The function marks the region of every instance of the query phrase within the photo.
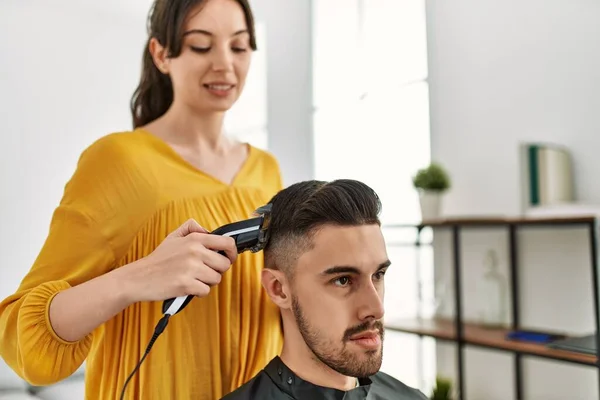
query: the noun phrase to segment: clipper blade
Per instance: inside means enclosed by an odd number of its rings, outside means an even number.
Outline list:
[[[270,214],[272,209],[272,204],[269,203],[269,204],[264,205],[256,209],[253,214],[256,216],[262,216],[266,214]]]
[[[257,216],[262,217],[262,221],[261,225],[258,239],[258,243],[254,247],[252,251],[257,252],[264,249],[268,241],[269,237],[269,227],[271,219],[272,204],[267,204],[260,207],[255,210],[254,215]]]

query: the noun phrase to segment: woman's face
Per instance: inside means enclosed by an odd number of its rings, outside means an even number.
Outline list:
[[[250,65],[252,50],[250,46],[250,36],[242,7],[234,0],[207,0],[191,12],[184,26],[181,54],[175,58],[163,58],[163,65],[158,67],[164,72],[168,73],[172,81],[174,93],[174,103],[181,103],[199,113],[222,112],[231,108],[243,90]]]

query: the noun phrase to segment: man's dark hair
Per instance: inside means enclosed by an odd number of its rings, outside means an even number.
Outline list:
[[[291,266],[295,264],[299,256],[310,249],[312,245],[312,236],[322,227],[327,225],[342,226],[355,226],[371,224],[380,225],[379,215],[381,211],[381,202],[375,191],[367,185],[359,181],[348,179],[340,179],[329,182],[316,180],[303,181],[292,185],[282,190],[273,197],[270,202],[272,206],[269,230],[269,240],[264,250],[265,258],[265,267],[273,269],[281,269],[288,275],[291,271]]]

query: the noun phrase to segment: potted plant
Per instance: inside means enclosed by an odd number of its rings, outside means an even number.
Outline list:
[[[438,163],[432,162],[430,165],[417,171],[416,175],[413,178],[413,185],[418,190],[421,210],[421,216],[423,220],[430,220],[439,219],[441,212],[441,203],[442,195],[450,188],[451,184],[449,176],[446,170]]]
[[[433,390],[431,395],[430,400],[453,400],[452,393],[452,383],[450,379],[445,378],[437,376],[436,380],[436,384]]]

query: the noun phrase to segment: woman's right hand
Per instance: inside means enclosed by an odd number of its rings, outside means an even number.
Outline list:
[[[163,241],[151,254],[128,266],[127,278],[132,289],[131,298],[132,302],[147,301],[158,301],[186,295],[192,295],[203,297],[209,295],[210,287],[220,283],[222,274],[226,272],[236,260],[237,254],[235,240],[230,237],[210,234],[195,221],[190,219],[166,237]],[[218,251],[223,251],[227,256],[219,254]]]

